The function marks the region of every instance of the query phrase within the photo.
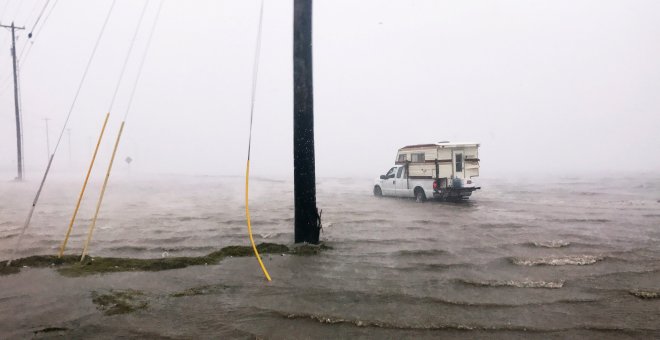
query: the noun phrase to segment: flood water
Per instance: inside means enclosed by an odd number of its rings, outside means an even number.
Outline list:
[[[48,268],[25,268],[18,274],[0,276],[0,338],[28,338],[32,337],[99,338],[131,337],[148,338],[427,338],[450,337],[477,338],[660,338],[660,298],[643,299],[634,294],[660,294],[660,178],[636,176],[627,178],[481,179],[482,190],[465,203],[417,202],[412,200],[372,197],[369,179],[318,179],[318,205],[323,211],[323,231],[320,238],[333,248],[315,256],[263,255],[264,262],[274,281],[266,283],[255,258],[228,258],[217,264],[157,272],[116,273],[73,278],[65,277]],[[243,177],[163,177],[135,180],[129,177],[111,181],[90,248],[91,256],[141,257],[203,255],[228,245],[248,245],[244,211]],[[56,253],[67,227],[80,185],[76,180],[50,180],[17,256]],[[250,206],[256,242],[293,243],[293,183],[252,178]],[[28,210],[37,182],[0,182],[0,259],[8,259]],[[92,293],[112,290],[140,290],[149,306],[134,313],[106,316],[92,303]],[[66,253],[79,253],[94,209],[98,183],[91,184]],[[170,294],[196,287],[200,295],[175,297]],[[58,328],[50,332],[38,332],[48,328]]]

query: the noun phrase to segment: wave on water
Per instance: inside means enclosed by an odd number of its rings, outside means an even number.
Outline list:
[[[476,286],[491,287],[506,287],[529,288],[539,288],[558,289],[563,287],[565,280],[554,281],[532,280],[527,279],[518,281],[516,280],[507,280],[505,281],[497,280],[475,281],[459,279],[457,281],[464,284]]]
[[[393,267],[396,269],[402,271],[422,271],[431,272],[448,270],[458,268],[470,268],[475,266],[473,264],[465,263],[412,263],[405,266],[397,267]]]
[[[212,218],[212,216],[179,216],[181,217],[176,217],[176,220],[184,222],[187,221],[203,220],[207,220]]]
[[[274,232],[270,233],[262,233],[258,234],[261,238],[265,239],[269,239],[281,237],[286,236],[290,236],[293,234],[289,233],[281,233]]]
[[[450,325],[409,325],[397,324],[389,322],[374,320],[347,319],[338,317],[321,315],[308,313],[288,313],[274,312],[288,319],[308,319],[325,324],[348,324],[359,327],[369,327],[376,328],[397,329],[434,330],[448,329],[465,330],[474,330],[479,327],[458,324]]]
[[[599,256],[589,255],[577,255],[575,256],[556,257],[528,258],[511,258],[511,262],[516,265],[527,266],[531,266],[548,265],[552,266],[575,265],[590,265],[598,262],[603,260],[604,258]]]
[[[349,224],[360,224],[367,223],[371,224],[382,223],[388,223],[392,222],[392,220],[386,219],[372,218],[374,219],[362,219],[350,220],[342,221],[342,223]]]
[[[18,233],[12,233],[14,234],[10,234],[2,235],[1,234],[0,239],[7,239],[15,237],[19,235]]]
[[[574,194],[581,196],[594,196],[605,195],[602,193],[586,191],[578,191],[576,192],[571,192]]]
[[[398,256],[404,257],[431,256],[448,255],[449,253],[448,251],[440,249],[420,249],[418,250],[401,250],[396,252],[395,255]]]
[[[341,242],[348,243],[355,243],[362,244],[366,243],[368,244],[391,245],[414,244],[418,244],[418,240],[414,239],[399,239],[401,238],[393,239],[374,239],[371,238],[367,239],[346,239]],[[427,238],[428,242],[434,242],[438,240],[434,238]]]
[[[431,220],[423,219],[421,220],[413,220],[412,222],[416,224],[431,225],[442,225],[447,226],[451,225],[451,222],[443,220]]]
[[[644,214],[641,216],[646,217],[660,217],[660,214]]]
[[[516,229],[531,228],[536,226],[513,223],[482,223],[477,225],[477,226],[481,228],[496,229]]]
[[[660,291],[640,290],[633,290],[628,292],[630,293],[630,294],[641,299],[660,299]]]
[[[608,219],[596,218],[554,218],[549,220],[552,222],[556,222],[573,223],[607,223],[612,221]]]
[[[357,327],[393,329],[402,330],[424,330],[437,331],[448,330],[471,331],[514,331],[529,333],[546,333],[559,332],[571,330],[588,330],[604,332],[618,332],[631,333],[649,331],[655,330],[631,329],[627,328],[591,326],[587,325],[574,327],[560,328],[537,328],[519,325],[505,324],[507,325],[472,325],[456,323],[446,323],[412,324],[375,320],[366,320],[354,319],[323,315],[308,313],[290,313],[275,311],[270,311],[276,315],[288,319],[306,319],[325,324],[338,324],[349,325]]]
[[[571,243],[567,241],[561,240],[551,240],[549,241],[528,242],[530,243],[527,244],[534,247],[545,248],[558,248],[567,247],[571,245]]]

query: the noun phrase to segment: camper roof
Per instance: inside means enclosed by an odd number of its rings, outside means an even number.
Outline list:
[[[414,149],[430,147],[456,147],[475,146],[479,147],[479,143],[471,142],[457,142],[441,141],[443,142],[439,142],[431,144],[425,144],[409,145],[402,148],[400,150],[410,149]]]

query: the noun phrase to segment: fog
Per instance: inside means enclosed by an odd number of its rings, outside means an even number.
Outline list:
[[[397,149],[406,145],[447,140],[480,142],[481,176],[656,173],[660,170],[660,61],[660,2],[654,1],[389,1],[349,1],[327,0],[314,2],[314,80],[317,177],[375,177],[392,165]],[[245,167],[249,124],[251,80],[260,2],[255,1],[166,1],[163,8],[117,156],[116,172],[129,172],[125,157],[132,157],[131,172],[145,174],[243,175]],[[45,168],[48,153],[44,118],[48,118],[51,151],[56,143],[79,82],[111,1],[79,1],[59,0],[38,35],[33,36],[31,49],[20,70],[27,179],[35,180]],[[287,179],[293,171],[292,1],[266,1],[252,145],[252,175]],[[53,173],[83,174],[110,102],[143,2],[118,0],[69,123],[71,146],[65,132],[53,166]],[[0,31],[0,172],[7,181],[15,177],[16,145],[9,30]],[[111,116],[95,171],[101,177],[123,115],[158,2],[151,1]],[[18,35],[18,52],[28,43],[27,35],[45,1],[0,1],[0,22],[28,27]]]

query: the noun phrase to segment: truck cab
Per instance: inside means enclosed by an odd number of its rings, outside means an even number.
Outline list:
[[[374,187],[374,195],[379,196],[411,197],[415,197],[419,201],[424,201],[428,197],[433,197],[433,183],[430,181],[424,181],[412,179],[408,176],[407,166],[403,165],[395,165],[388,170],[385,175],[381,175],[376,181]]]

